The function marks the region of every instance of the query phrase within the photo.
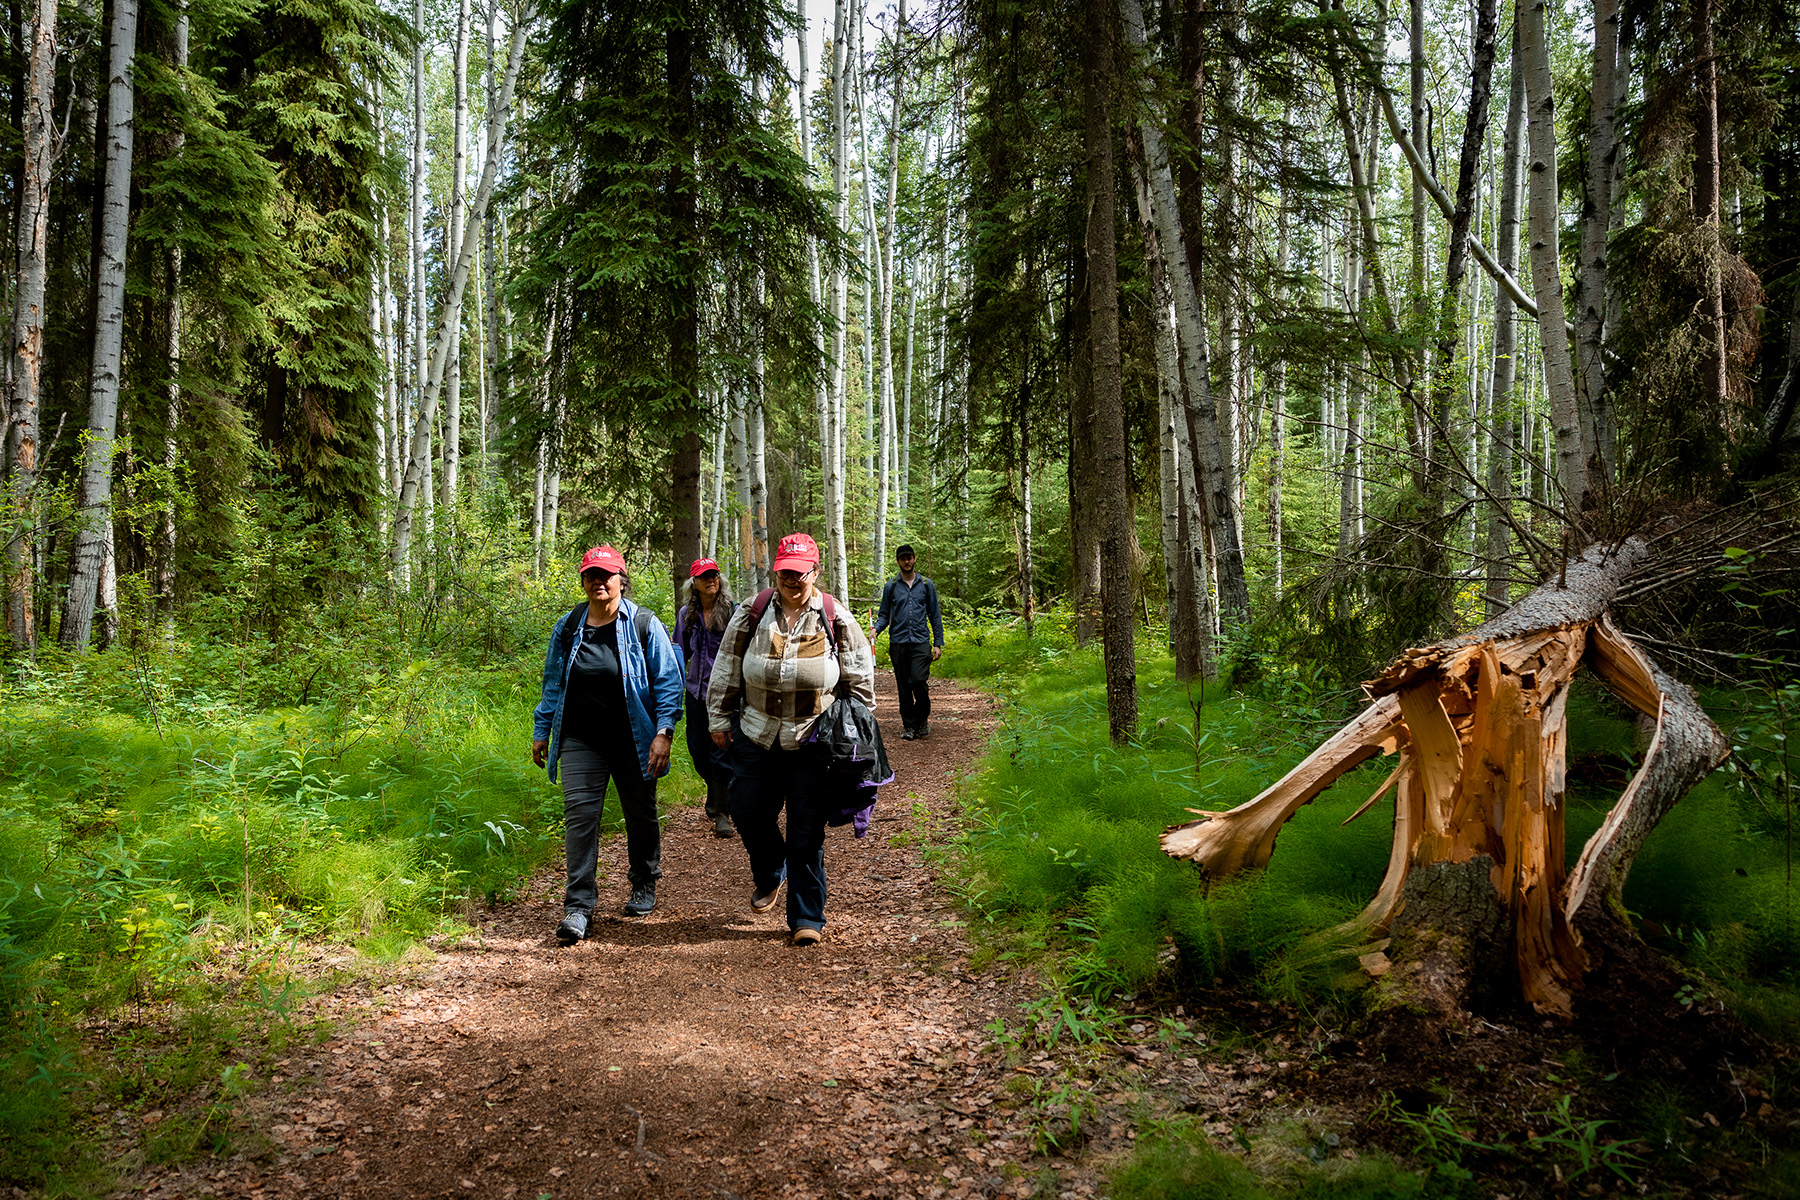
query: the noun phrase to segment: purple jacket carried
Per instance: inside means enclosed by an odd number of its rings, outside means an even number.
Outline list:
[[[688,625],[690,608],[684,604],[676,616],[674,642],[684,658],[685,690],[689,698],[704,706],[713,665],[721,645],[725,626],[729,621],[735,606],[727,607],[724,620],[717,632],[709,629],[703,621]]]

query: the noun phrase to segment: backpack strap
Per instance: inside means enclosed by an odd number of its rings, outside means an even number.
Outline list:
[[[652,613],[645,605],[638,605],[633,620],[635,632],[647,659],[649,630]]]

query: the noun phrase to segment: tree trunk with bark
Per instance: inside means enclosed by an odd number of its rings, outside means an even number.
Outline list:
[[[501,144],[534,11],[528,3],[516,16],[507,67],[497,107],[488,114],[486,162],[460,238],[460,252],[452,267],[448,296],[435,337],[428,370],[421,372],[421,397],[412,435],[412,445],[396,508],[391,563],[403,585],[410,552],[415,506],[421,497],[430,498],[430,443],[452,343],[460,335],[456,316],[472,269],[478,231],[494,188]]]
[[[23,82],[22,165],[17,201],[17,289],[10,330],[11,388],[5,413],[6,504],[12,511],[4,561],[4,590],[6,651],[29,658],[36,654],[37,634],[34,603],[36,539],[31,516],[37,508],[39,415],[44,361],[45,306],[48,275],[48,222],[53,166],[59,148],[54,109],[54,93],[58,8],[56,0],[38,0],[32,5],[27,76]]]
[[[1082,60],[1088,215],[1085,244],[1088,263],[1091,363],[1093,373],[1096,510],[1100,546],[1103,647],[1110,737],[1114,745],[1124,744],[1135,734],[1137,721],[1133,539],[1128,488],[1117,272],[1112,121],[1113,55],[1111,14],[1103,5],[1088,6]]]
[[[1587,447],[1584,443],[1565,318],[1558,249],[1560,223],[1555,112],[1544,0],[1529,0],[1520,8],[1520,66],[1526,81],[1530,154],[1529,222],[1533,288],[1537,309],[1545,379],[1556,440],[1557,480],[1569,520],[1579,520],[1588,498]]]
[[[1174,307],[1188,436],[1217,566],[1220,611],[1225,628],[1235,628],[1249,620],[1249,594],[1241,540],[1235,465],[1231,456],[1230,409],[1217,406],[1210,382],[1207,328],[1178,199],[1168,153],[1157,123],[1147,116],[1139,122],[1149,207],[1147,224],[1155,227]],[[1139,0],[1121,0],[1119,9],[1127,45],[1141,53],[1147,42]],[[1200,186],[1195,172],[1193,186]]]
[[[1484,602],[1486,618],[1496,618],[1508,605],[1508,531],[1516,453],[1514,442],[1515,433],[1518,313],[1513,298],[1507,289],[1496,287],[1493,335],[1492,392],[1488,464]],[[1510,270],[1517,262],[1518,252],[1520,176],[1523,168],[1524,113],[1524,74],[1515,66],[1511,73],[1496,237],[1500,262]],[[1514,62],[1518,61],[1519,30],[1515,21],[1512,39]]]
[[[1686,687],[1667,676],[1610,621],[1608,605],[1649,551],[1643,540],[1634,537],[1618,545],[1593,545],[1556,576],[1471,633],[1407,652],[1367,686],[1372,703],[1267,791],[1232,810],[1167,830],[1161,841],[1167,854],[1195,861],[1214,877],[1266,864],[1284,822],[1349,770],[1378,755],[1398,754],[1396,768],[1351,820],[1394,791],[1394,841],[1387,872],[1372,902],[1342,930],[1373,941],[1361,962],[1381,983],[1386,1008],[1420,1014],[1427,1023],[1458,1023],[1473,997],[1513,989],[1543,1014],[1567,1018],[1594,956],[1630,929],[1619,897],[1634,856],[1667,810],[1729,754],[1729,744]],[[1569,875],[1564,872],[1564,784],[1569,683],[1584,664],[1621,699],[1656,723],[1643,763]]]
[[[1586,185],[1581,227],[1581,256],[1577,273],[1577,343],[1584,432],[1591,430],[1589,473],[1609,485],[1616,473],[1616,423],[1607,389],[1605,354],[1605,316],[1607,309],[1607,242],[1611,227],[1616,156],[1615,115],[1618,97],[1618,36],[1621,17],[1619,0],[1595,0]]]
[[[95,306],[88,392],[89,410],[76,503],[77,521],[73,558],[59,633],[60,645],[71,650],[86,650],[91,636],[98,592],[111,538],[114,440],[118,414],[125,308],[125,276],[134,134],[134,67],[139,10],[137,0],[114,0],[108,59],[108,88],[104,175],[94,276]]]
[[[1697,100],[1695,107],[1694,186],[1695,224],[1710,234],[1706,255],[1702,316],[1707,324],[1706,386],[1713,413],[1720,422],[1728,419],[1729,383],[1723,296],[1723,259],[1725,252],[1721,222],[1720,145],[1717,62],[1714,41],[1712,0],[1695,0],[1692,10],[1692,38],[1696,60]]]

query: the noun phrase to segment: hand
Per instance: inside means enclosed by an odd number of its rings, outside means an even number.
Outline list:
[[[943,647],[934,645],[931,650],[931,660],[935,662],[940,659]]]
[[[654,739],[648,754],[648,766],[652,775],[661,775],[667,768],[670,762],[671,736],[660,733]]]
[[[710,734],[713,743],[719,750],[725,750],[729,748],[731,739],[731,735],[729,731],[715,731]]]
[[[549,745],[548,740],[534,740],[532,744],[532,762],[538,767],[543,768],[547,761]]]

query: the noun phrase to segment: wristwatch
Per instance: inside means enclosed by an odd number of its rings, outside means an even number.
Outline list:
[[[673,727],[665,727],[658,729],[657,736],[666,736],[672,739]]]

